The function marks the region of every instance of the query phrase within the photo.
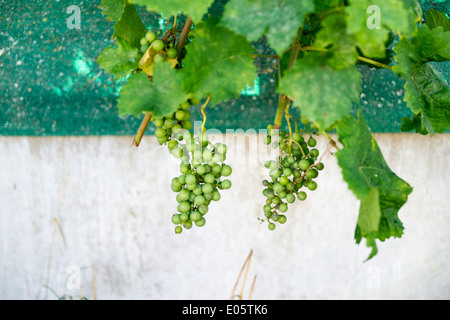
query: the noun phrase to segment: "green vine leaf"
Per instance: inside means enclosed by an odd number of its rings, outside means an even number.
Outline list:
[[[120,97],[118,101],[119,116],[131,115],[138,116],[144,112],[150,112],[156,117],[161,118],[173,113],[178,109],[180,104],[184,103],[188,99],[188,95],[183,91],[179,73],[174,69],[172,69],[170,63],[161,63],[154,67],[153,81],[151,81],[145,73],[138,73],[130,77],[120,93]]]
[[[110,21],[117,21],[121,18],[124,11],[126,0],[102,0],[101,5],[100,3],[99,7],[102,11],[102,15],[107,15],[107,20]]]
[[[389,1],[381,0],[352,0],[350,4],[346,9],[347,28],[348,34],[353,35],[359,47],[366,57],[383,58],[386,53],[385,44],[389,38],[389,31],[395,34],[410,35],[416,30],[416,15],[409,6],[407,6],[403,0],[393,0]],[[370,29],[367,23],[372,21],[372,15],[375,23],[379,19],[379,26]],[[368,8],[378,8],[379,12],[368,13]]]
[[[361,202],[360,213],[355,234],[356,242],[360,243],[363,238],[367,239],[367,244],[373,249],[369,259],[373,257],[377,251],[375,240],[384,241],[392,237],[402,237],[404,228],[398,216],[399,210],[406,202],[412,191],[411,186],[392,172],[385,160],[377,143],[369,129],[361,111],[358,111],[358,119],[351,116],[345,118],[338,124],[337,129],[339,140],[345,147],[335,154],[342,169],[343,176],[349,187]]]
[[[442,27],[444,32],[450,31],[450,20],[445,13],[439,11],[434,9],[432,9],[427,12],[425,16],[426,24],[430,29],[434,29],[440,27]]]
[[[213,4],[214,0],[168,0],[161,1],[147,0],[130,0],[130,2],[147,7],[147,10],[160,13],[165,17],[177,16],[181,11],[186,15],[191,17],[194,22],[200,22],[205,14],[207,13],[209,7]]]
[[[398,64],[394,67],[394,71],[401,77],[406,80],[405,89],[406,90],[404,99],[407,103],[408,107],[413,111],[415,117],[411,120],[403,119],[402,131],[415,131],[422,134],[428,134],[441,133],[450,128],[450,88],[441,74],[433,68],[430,62],[444,62],[450,60],[450,31],[446,31],[440,24],[445,26],[447,22],[443,19],[434,19],[431,25],[437,26],[431,30],[428,24],[422,26],[417,33],[412,39],[402,38],[395,48],[397,54],[395,58]]]
[[[298,33],[298,29],[302,26],[306,14],[314,11],[314,4],[312,0],[299,1],[295,0],[230,0],[227,4],[222,19],[221,24],[238,34],[246,36],[249,41],[256,41],[265,34],[271,47],[280,55],[291,46]]]
[[[325,130],[343,117],[349,115],[352,107],[352,103],[358,103],[360,99],[361,87],[361,75],[355,65],[341,70],[334,70],[326,64],[326,55],[315,53],[310,53],[300,60],[298,60],[291,70],[287,71],[283,77],[278,92],[285,94],[294,99],[294,105],[300,108],[303,116],[317,123],[321,131]]]
[[[114,27],[115,31],[113,37],[114,38],[120,38],[126,41],[131,45],[136,48],[140,48],[140,40],[147,33],[147,29],[140,18],[137,11],[135,6],[131,4],[127,3],[126,4],[122,15]]]
[[[347,26],[345,16],[342,12],[341,14],[332,14],[326,17],[322,22],[322,28],[317,35],[315,42],[315,46],[325,48],[331,46],[330,53],[332,54],[326,63],[334,69],[343,69],[356,64],[359,54],[357,50],[356,43],[352,36],[347,34]]]
[[[124,78],[130,74],[138,68],[138,62],[135,60],[138,53],[138,50],[130,45],[129,43],[119,38],[117,40],[118,48],[113,47],[109,47],[103,50],[99,57],[98,56],[97,62],[100,66],[108,72],[114,75],[115,80]]]
[[[214,23],[214,21],[209,20],[198,24],[195,30],[195,41],[190,44],[187,48],[187,56],[183,59],[184,66],[182,70],[183,80],[185,91],[193,93],[199,98],[203,98],[211,94],[211,104],[212,106],[232,98],[236,98],[240,96],[242,89],[245,89],[247,85],[252,85],[256,78],[257,69],[250,56],[254,50],[245,37],[238,35],[231,31]]]

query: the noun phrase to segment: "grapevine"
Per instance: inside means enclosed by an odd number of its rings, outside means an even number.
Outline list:
[[[272,230],[287,222],[288,210],[297,201],[305,201],[318,186],[316,179],[325,166],[321,159],[332,148],[336,149],[335,157],[342,171],[343,179],[360,202],[360,211],[355,230],[355,239],[358,244],[364,239],[372,250],[369,259],[377,253],[377,241],[402,237],[405,228],[397,215],[414,189],[390,169],[358,105],[362,89],[360,68],[384,69],[406,82],[404,100],[413,115],[402,119],[401,131],[432,135],[450,130],[450,88],[432,63],[450,61],[450,20],[445,13],[433,10],[423,13],[418,0],[361,0],[339,1],[294,0],[278,1],[228,0],[220,17],[212,17],[207,13],[214,0],[172,1],[154,0],[102,0],[101,8],[108,20],[115,22],[114,31],[117,47],[107,47],[96,61],[117,79],[126,79],[118,100],[119,116],[131,115],[144,118],[133,142],[138,147],[149,125],[153,124],[158,144],[167,147],[172,156],[180,160],[180,176],[173,178],[171,188],[177,195],[177,212],[171,216],[176,232],[205,225],[210,204],[221,199],[220,191],[231,188],[231,167],[225,164],[227,145],[210,143],[205,129],[206,109],[240,96],[243,89],[255,83],[259,73],[255,59],[267,59],[274,68],[273,75],[279,100],[273,124],[268,124],[265,142],[279,152],[276,158],[267,160],[268,178],[263,181],[264,188],[262,202],[264,218],[258,218]],[[149,11],[168,19],[165,31],[148,29],[139,17],[135,5],[142,5]],[[193,132],[192,109],[202,104],[203,125],[200,132]],[[330,141],[328,150],[318,151],[317,140],[322,135]],[[273,52],[260,52],[255,43],[262,38]],[[299,109],[303,128],[290,112],[293,108]],[[288,129],[281,129],[285,118]],[[332,133],[337,135],[337,141],[330,137]]]

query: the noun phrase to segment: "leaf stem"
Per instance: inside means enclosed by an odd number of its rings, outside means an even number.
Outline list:
[[[384,64],[374,60],[360,56],[358,58],[359,61],[365,62],[372,65],[383,68],[391,70],[393,70],[393,67],[386,64]],[[306,51],[325,52],[329,52],[329,50],[328,49],[310,46],[305,46],[300,49]]]
[[[286,95],[280,94],[279,99],[278,106],[274,123],[274,129],[278,129],[282,126],[283,116],[288,105],[290,105],[291,101]],[[298,56],[301,47],[299,42],[301,35],[303,31],[303,26],[299,31],[299,32],[293,44],[291,53],[288,66],[287,68],[288,70],[292,68]],[[280,69],[281,65],[279,62],[279,73],[280,75]]]
[[[134,139],[133,140],[132,146],[139,147],[140,144],[146,130],[151,120],[152,116],[152,114],[147,112],[140,126]]]
[[[180,36],[177,43],[177,47],[178,55],[180,54],[181,50],[182,49],[190,31],[193,23],[193,21],[189,16],[187,20],[188,21],[186,21]]]

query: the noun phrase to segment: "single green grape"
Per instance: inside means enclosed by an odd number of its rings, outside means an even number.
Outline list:
[[[174,48],[170,48],[167,52],[167,57],[173,59],[177,57],[178,56],[178,52],[177,49]]]
[[[210,184],[214,184],[215,180],[215,176],[214,175],[209,173],[210,174],[206,174],[204,177],[204,182]]]
[[[165,57],[161,54],[158,54],[154,56],[153,61],[156,64],[158,64],[165,61]]]
[[[231,166],[227,165],[224,165],[221,170],[221,172],[222,176],[227,177],[231,175],[232,174],[232,170]]]
[[[307,199],[307,194],[304,192],[302,191],[298,193],[297,196],[300,201],[303,201]]]
[[[317,169],[312,169],[310,170],[306,173],[306,178],[310,180],[317,178],[319,174]]]
[[[294,194],[290,193],[292,194],[288,194],[286,197],[286,201],[291,204],[295,202],[295,198]]]
[[[304,159],[299,162],[299,168],[304,171],[306,171],[310,166],[311,165],[309,161],[305,159]]]
[[[155,131],[155,134],[156,138],[162,139],[162,138],[166,136],[166,132],[165,130],[161,128],[157,128]]]
[[[318,149],[312,149],[310,152],[310,154],[311,156],[316,158],[318,157],[320,153]]]
[[[191,207],[190,203],[186,201],[185,202],[181,202],[178,206],[178,211],[182,213],[188,213],[190,211]]]
[[[220,182],[220,184],[221,188],[225,190],[227,190],[231,188],[232,184],[230,180],[227,179]]]
[[[172,222],[176,225],[181,224],[182,221],[181,220],[180,214],[174,214],[172,217]]]
[[[177,226],[176,228],[175,226],[175,233],[177,234],[181,234],[182,232],[182,227],[181,226]]]
[[[144,37],[140,39],[140,44],[141,46],[148,45],[148,40]]]
[[[203,216],[200,220],[196,221],[195,220],[195,225],[198,227],[202,227],[206,224],[206,220]]]
[[[164,43],[162,40],[156,39],[158,40],[155,40],[152,44],[153,49],[158,52],[164,49],[165,44]]]
[[[314,181],[309,181],[306,186],[306,187],[312,191],[316,190],[317,188],[318,187],[316,182]]]
[[[196,184],[197,182],[197,177],[193,174],[190,174],[186,175],[186,183],[187,185]]]
[[[175,117],[178,121],[182,121],[183,120],[185,115],[185,111],[181,110],[179,110],[175,113]]]
[[[162,119],[155,119],[154,124],[157,128],[159,128],[163,126],[164,122],[164,120]]]
[[[190,213],[189,218],[191,221],[196,222],[202,219],[202,215],[201,213],[197,211],[194,211]]]
[[[284,213],[288,211],[288,205],[284,203],[283,203],[279,205],[279,211]]]
[[[313,138],[310,138],[308,141],[308,145],[311,147],[315,147],[317,145],[317,141]]]
[[[269,223],[268,228],[270,228],[268,229],[272,231],[275,230],[276,226],[274,223]]]
[[[148,42],[151,43],[156,39],[156,36],[154,32],[150,31],[148,31],[145,37]]]

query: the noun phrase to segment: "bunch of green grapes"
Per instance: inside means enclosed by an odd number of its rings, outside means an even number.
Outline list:
[[[178,52],[176,48],[174,48],[176,40],[176,36],[171,33],[170,32],[168,38],[157,38],[163,33],[160,31],[156,34],[152,31],[148,31],[146,35],[140,40],[141,47],[140,50],[143,55],[151,46],[157,53],[153,59],[154,63],[159,63],[165,61],[166,57],[172,59],[176,58],[178,56]]]
[[[273,231],[276,227],[276,223],[284,224],[287,220],[285,213],[288,211],[288,206],[297,200],[304,201],[307,197],[307,190],[312,191],[316,190],[318,186],[314,180],[318,177],[320,171],[324,169],[324,163],[318,162],[319,150],[315,148],[317,141],[309,133],[307,141],[302,134],[298,132],[290,134],[283,130],[279,131],[278,136],[276,130],[273,130],[273,126],[268,125],[268,135],[265,140],[266,145],[272,144],[273,148],[279,148],[280,154],[275,161],[266,161],[265,166],[269,171],[270,180],[263,180],[264,189],[263,194],[267,199],[263,209],[266,218],[259,220],[268,222],[268,228]]]
[[[209,210],[209,206],[212,201],[217,201],[221,199],[220,190],[230,189],[233,183],[228,179],[220,180],[224,177],[229,177],[232,173],[232,168],[224,163],[226,156],[227,149],[226,145],[219,143],[213,145],[209,142],[206,134],[200,135],[196,140],[190,131],[185,131],[180,139],[185,143],[178,143],[172,150],[172,154],[176,157],[181,159],[180,170],[181,175],[173,179],[171,185],[172,190],[178,194],[176,198],[178,205],[178,212],[172,216],[172,222],[176,225],[175,229],[175,233],[180,234],[184,228],[191,229],[194,224],[198,227],[203,227],[206,222],[205,216]]]
[[[189,110],[191,106],[200,103],[194,98],[193,98],[180,105],[178,109],[173,113],[167,116],[160,118],[152,116],[151,120],[156,128],[155,133],[154,133],[160,145],[168,143],[169,149],[172,151],[178,144],[178,140],[183,137],[182,131],[187,130],[191,130],[193,126],[191,119],[191,113]]]

